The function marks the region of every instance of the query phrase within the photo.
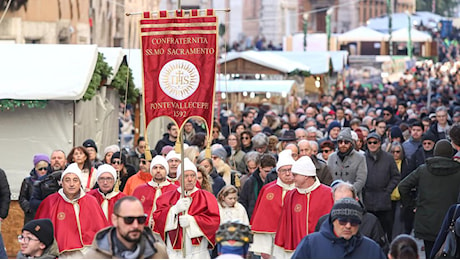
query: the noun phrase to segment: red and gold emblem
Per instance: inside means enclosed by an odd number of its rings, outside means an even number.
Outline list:
[[[269,193],[266,195],[266,199],[269,200],[273,200],[274,196],[274,193]]]
[[[301,204],[296,204],[294,208],[294,210],[296,213],[301,212],[302,208]]]
[[[64,220],[65,218],[65,213],[63,212],[59,212],[57,216],[58,220]]]

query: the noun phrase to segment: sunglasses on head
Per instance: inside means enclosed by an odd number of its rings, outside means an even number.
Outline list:
[[[362,221],[351,219],[339,218],[338,221],[340,225],[344,226],[348,224],[349,222],[351,226],[354,227],[358,226],[361,222]]]
[[[114,214],[118,217],[123,218],[124,222],[124,223],[128,225],[133,223],[135,219],[140,224],[145,224],[147,217],[147,215],[145,214],[142,216],[132,217],[134,216],[122,216]]]

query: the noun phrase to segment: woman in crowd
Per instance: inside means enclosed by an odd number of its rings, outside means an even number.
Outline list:
[[[233,133],[230,133],[227,139],[228,144],[231,148],[231,154],[229,158],[228,157],[228,162],[232,169],[241,172],[239,173],[244,173],[246,168],[245,162],[244,161],[244,157],[245,153],[241,149],[241,144],[240,139],[239,139],[237,134]]]
[[[86,192],[90,190],[95,187],[96,181],[96,174],[95,170],[92,166],[88,151],[85,147],[81,146],[73,147],[67,156],[67,160],[69,164],[73,163],[77,163],[78,166],[82,172],[81,181],[83,188]]]
[[[107,146],[104,150],[104,156],[103,163],[106,164],[111,164],[111,158],[114,153],[120,151],[120,149],[118,145],[109,145],[111,146]]]
[[[324,141],[320,144],[320,152],[317,156],[318,158],[323,160],[326,161],[328,160],[330,154],[332,154],[335,150],[335,146],[333,142],[328,140]]]
[[[418,251],[418,247],[416,242],[414,238],[410,236],[405,234],[400,234],[402,235],[397,236],[392,242],[390,246],[390,250],[388,254],[388,258],[391,259],[417,259],[419,258]]]
[[[242,132],[240,136],[241,138],[241,150],[246,153],[253,150],[253,147],[251,139],[253,138],[252,133],[248,130],[246,130]]]
[[[197,168],[197,181],[201,188],[212,193],[213,193],[212,186],[213,182],[207,171],[205,167],[199,165]]]

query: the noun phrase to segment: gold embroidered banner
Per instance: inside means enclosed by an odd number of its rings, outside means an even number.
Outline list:
[[[213,117],[213,107],[215,88],[215,77],[217,54],[217,44],[218,22],[213,10],[204,10],[205,14],[201,16],[199,10],[191,10],[186,18],[182,9],[171,15],[166,11],[157,12],[155,17],[151,17],[151,13],[144,13],[144,18],[140,20],[140,31],[142,48],[143,68],[143,76],[146,126],[156,117],[167,116],[177,123],[179,130],[190,116],[197,116],[203,118],[208,126],[208,136],[211,136]]]

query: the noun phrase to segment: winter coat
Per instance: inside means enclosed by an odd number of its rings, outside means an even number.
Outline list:
[[[173,147],[175,146],[175,142],[169,140],[169,133],[165,133],[163,136],[163,138],[158,141],[155,147],[155,152],[156,150],[157,154],[161,154],[161,151],[163,147],[168,145]]]
[[[259,173],[260,173],[259,169],[256,169],[246,182],[242,188],[238,201],[239,202],[244,206],[248,214],[250,220],[256,203],[258,195],[264,183],[260,177]]]
[[[321,183],[329,186],[333,182],[332,177],[326,162],[320,159],[319,159],[314,155],[310,156],[310,157],[316,168],[316,174]]]
[[[401,197],[402,206],[412,209],[416,208],[414,223],[415,237],[434,242],[441,226],[444,217],[449,207],[453,204],[457,202],[458,195],[460,191],[460,163],[448,158],[436,156],[426,160],[426,164],[421,165],[414,171],[401,181],[398,187]],[[418,195],[415,206],[411,196],[411,188],[418,186]]]
[[[116,247],[118,243],[113,240],[116,236],[116,231],[115,227],[108,227],[101,230],[95,235],[92,246],[86,254],[85,252],[84,258],[89,259],[118,258],[122,258],[118,251],[114,252],[114,249],[120,249]],[[148,227],[144,227],[144,231],[142,232],[141,239],[138,245],[140,248],[139,256],[136,259],[167,259],[168,257],[165,244],[161,239],[156,238],[152,232]]]
[[[5,219],[8,215],[10,203],[11,199],[10,200],[11,194],[10,189],[7,178],[5,173],[1,168],[0,170],[0,218]]]
[[[348,240],[338,237],[334,234],[333,227],[330,217],[322,224],[319,232],[312,233],[304,237],[297,247],[291,258],[294,259],[348,259],[352,258],[357,259],[385,259],[386,257],[378,244],[372,240],[364,236],[359,232]]]
[[[216,197],[220,190],[226,185],[224,180],[223,179],[217,172],[215,168],[213,168],[210,172],[209,174],[212,179],[213,183],[212,185],[213,193]]]
[[[353,185],[358,195],[361,197],[361,193],[364,186],[366,182],[368,172],[365,157],[357,151],[353,149],[350,154],[345,157],[343,161],[338,156],[337,152],[332,153],[329,157],[327,163],[328,167],[334,181],[335,180],[340,179],[344,181],[347,181]]]
[[[19,199],[20,206],[24,213],[24,224],[28,223],[29,221],[34,219],[35,215],[36,209],[35,210],[30,207],[30,201],[33,193],[33,189],[34,185],[35,182],[45,178],[45,176],[39,177],[36,172],[34,168],[30,172],[28,177],[24,178],[23,182],[22,182],[20,190]]]
[[[413,171],[419,166],[425,163],[425,160],[434,156],[433,154],[434,150],[433,148],[431,151],[425,151],[423,148],[423,146],[419,146],[415,152],[411,157],[409,160],[409,170],[408,168],[409,173]]]
[[[38,257],[33,257],[36,259],[57,259],[59,255],[58,246],[56,240],[54,240],[52,244],[47,248],[44,251],[42,255]],[[16,257],[18,259],[28,259],[28,257],[27,257],[20,252],[22,251],[19,251]]]
[[[376,154],[376,160],[368,150],[366,153],[367,172],[368,171],[366,183],[363,192],[363,202],[367,210],[374,212],[377,211],[384,211],[392,209],[391,194],[394,189],[398,184],[401,176],[392,155],[380,149]]]
[[[434,122],[436,123],[431,124],[430,129],[429,127],[428,132],[431,132],[436,138],[436,142],[442,139],[450,139],[448,135],[445,134],[447,133],[442,132],[438,132],[438,122]],[[451,123],[449,122],[447,122],[447,124],[449,127],[450,129]]]

